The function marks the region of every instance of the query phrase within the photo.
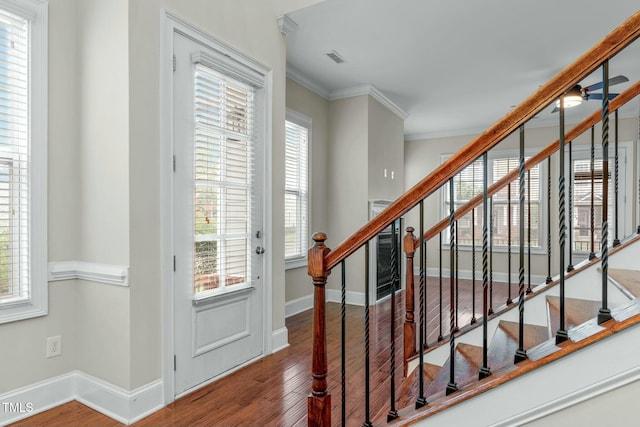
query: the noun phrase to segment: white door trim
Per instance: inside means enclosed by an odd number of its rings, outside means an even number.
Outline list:
[[[172,121],[173,99],[173,34],[177,31],[205,44],[214,46],[223,53],[233,57],[242,63],[261,72],[264,76],[264,90],[266,110],[264,114],[265,125],[263,139],[265,146],[265,153],[262,168],[264,176],[265,188],[264,200],[265,210],[263,217],[265,254],[263,275],[264,297],[263,323],[264,355],[270,354],[273,350],[272,317],[272,278],[273,272],[272,205],[271,196],[273,189],[272,176],[268,172],[272,163],[272,120],[273,74],[269,68],[253,60],[234,48],[223,43],[166,10],[162,8],[160,20],[160,132],[161,178],[161,245],[162,339],[162,372],[164,405],[175,401],[174,362],[174,328],[173,257],[174,253],[173,230],[173,187],[172,183],[173,159],[173,125]]]

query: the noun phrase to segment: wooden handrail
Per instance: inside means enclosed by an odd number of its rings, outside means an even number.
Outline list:
[[[565,145],[574,140],[601,120],[601,111],[596,111],[589,116],[565,134]],[[609,109],[612,114],[632,99],[640,94],[640,80],[614,98],[609,104]],[[528,171],[559,150],[559,138],[525,162],[525,171]],[[486,189],[489,198],[505,187],[517,178],[519,171],[519,167],[514,169]],[[454,219],[458,220],[482,203],[483,195],[479,194],[457,209],[454,214]],[[449,218],[447,217],[437,223],[424,233],[424,240],[427,241],[434,237],[449,226]],[[415,248],[419,247],[419,240],[416,240]]]
[[[386,209],[328,253],[324,260],[325,269],[330,270],[373,238],[389,225],[443,185],[448,180],[459,172],[481,155],[496,145],[545,108],[551,103],[594,71],[605,61],[614,56],[640,36],[640,11],[638,11],[578,59],[559,73],[487,130],[470,142],[455,155],[445,162],[405,193]]]

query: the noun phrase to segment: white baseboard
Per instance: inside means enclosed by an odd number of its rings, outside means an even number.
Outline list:
[[[158,380],[132,391],[127,391],[102,380],[98,379],[79,371],[75,371],[70,373],[28,386],[0,395],[0,425],[4,425],[14,422],[74,400],[78,401],[105,415],[125,424],[131,424],[164,407],[162,391],[162,381]]]
[[[313,308],[313,293],[300,298],[290,301],[285,304],[285,317],[289,317],[291,316]],[[347,291],[345,296],[346,304],[360,306],[364,306],[365,298],[364,292]],[[326,289],[326,302],[341,303],[341,291],[333,289]]]
[[[130,424],[145,417],[163,407],[162,381],[158,380],[131,391],[127,391],[104,381],[81,372],[76,372],[76,394],[75,399],[84,404],[112,418],[125,424]]]
[[[313,306],[313,293],[305,296],[286,302],[285,307],[285,317],[287,318],[293,315],[298,314],[304,311],[311,309]]]
[[[507,273],[501,272],[493,272],[493,280],[496,282],[508,283],[508,277]],[[532,285],[537,285],[545,282],[547,276],[536,275],[532,274],[531,279]],[[471,270],[459,270],[459,278],[463,279],[472,280],[473,275]],[[435,268],[427,268],[426,276],[435,277],[439,277],[439,269]],[[519,279],[517,271],[511,274],[511,282],[517,285]],[[481,268],[476,271],[476,280],[481,283],[482,281],[482,271]],[[443,269],[442,273],[443,279],[449,279],[449,269]],[[414,269],[414,274],[419,276],[419,269]],[[528,280],[527,274],[525,271],[525,284]]]
[[[345,296],[345,301],[347,305],[365,306],[365,296],[364,292],[346,291]],[[332,289],[326,289],[326,302],[341,303],[342,298],[340,290]]]
[[[74,400],[75,396],[75,373],[69,373],[8,392],[0,395],[0,425],[4,426],[68,402]]]
[[[285,326],[281,328],[272,332],[272,353],[274,353],[284,349],[285,348],[289,347],[288,336],[288,330]]]

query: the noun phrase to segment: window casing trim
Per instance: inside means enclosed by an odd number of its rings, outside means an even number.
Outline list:
[[[29,186],[30,216],[29,221],[30,235],[29,246],[30,296],[27,300],[0,304],[0,324],[41,316],[48,314],[47,247],[47,153],[48,69],[48,2],[40,0],[0,0],[0,8],[23,17],[29,21],[29,31],[30,43],[28,64],[29,78],[28,104],[30,157],[29,162]]]
[[[311,205],[312,198],[311,189],[311,182],[312,164],[311,160],[312,138],[312,119],[309,117],[294,110],[287,108],[286,113],[286,120],[297,125],[307,129],[307,207],[307,234],[311,233],[311,226],[312,222],[311,213],[312,212]],[[308,262],[307,257],[307,251],[303,251],[303,253],[293,256],[285,257],[285,270],[297,268],[306,267]],[[310,247],[310,236],[307,236],[308,244]]]

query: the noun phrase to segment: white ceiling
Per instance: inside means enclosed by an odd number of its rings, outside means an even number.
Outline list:
[[[327,98],[331,98],[344,90],[370,84],[408,114],[405,123],[405,136],[409,139],[481,132],[499,119],[513,106],[519,103],[566,66],[574,61],[637,10],[640,2],[629,0],[481,0],[428,1],[424,0],[328,0],[288,15],[299,27],[287,37],[288,75]],[[613,92],[619,92],[640,78],[640,40],[611,61],[609,75],[625,74],[631,82],[611,87]],[[567,111],[567,123],[576,122],[601,105],[593,100]],[[558,122],[557,114],[550,114],[551,107],[539,114],[532,124],[547,125]],[[325,53],[336,50],[346,61],[336,65]],[[601,71],[580,82],[585,86],[601,80]],[[638,115],[638,104],[634,102],[621,115]]]

